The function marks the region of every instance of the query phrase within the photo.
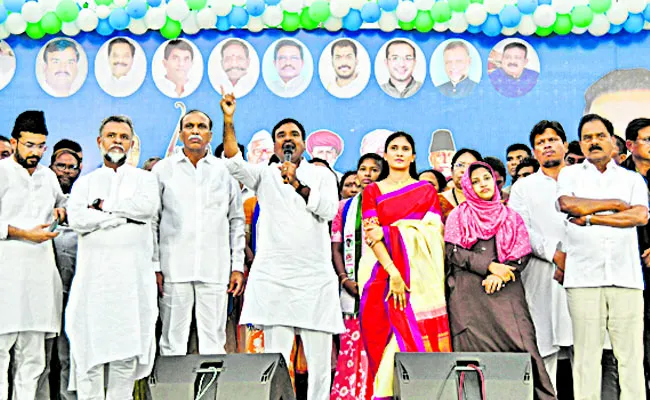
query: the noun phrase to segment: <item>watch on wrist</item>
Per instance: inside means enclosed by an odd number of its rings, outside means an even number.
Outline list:
[[[295,188],[296,192],[300,192],[303,189],[307,187],[301,183],[302,182],[296,180],[297,183],[298,181],[298,186]]]
[[[92,207],[93,208],[97,210],[101,210],[100,205],[102,201],[100,198],[96,198],[91,205]]]
[[[588,226],[592,226],[591,219],[592,215],[587,215],[585,218],[585,225]]]

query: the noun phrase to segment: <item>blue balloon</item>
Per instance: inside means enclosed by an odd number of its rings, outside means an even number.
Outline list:
[[[4,0],[4,7],[9,11],[15,13],[20,13],[23,5],[24,5],[25,1],[26,0]]]
[[[161,5],[162,1],[163,0],[147,0],[147,3],[152,7],[157,7]]]
[[[4,23],[7,18],[8,14],[7,10],[3,4],[0,4],[0,24],[3,23]]]
[[[620,32],[623,28],[623,25],[610,24],[610,28],[609,33],[612,34],[616,34]]]
[[[116,8],[111,11],[107,21],[111,24],[109,25],[116,30],[123,30],[128,28],[130,22],[130,18],[126,10],[120,8]]]
[[[114,31],[114,29],[110,24],[108,19],[99,19],[98,24],[96,30],[96,32],[100,34],[100,35],[107,36],[111,35]]]
[[[227,16],[223,16],[225,17],[218,17],[217,19],[216,28],[220,31],[228,31],[230,28],[230,22]]]
[[[521,20],[521,14],[519,10],[516,6],[512,5],[506,5],[499,14],[499,21],[504,27],[511,28],[517,27]]]
[[[265,5],[264,0],[247,0],[246,5],[246,10],[250,16],[251,16],[255,17],[260,16],[264,13],[265,9]]]
[[[380,19],[381,15],[381,10],[378,4],[373,2],[368,2],[362,6],[361,13],[361,18],[366,22],[371,23],[375,23]]]
[[[146,14],[148,6],[146,0],[130,0],[126,8],[126,11],[130,17],[135,19],[139,19],[143,18]]]
[[[363,22],[360,11],[355,9],[351,9],[347,15],[342,19],[342,24],[344,29],[351,31],[357,31],[361,26]]]
[[[481,25],[481,29],[483,33],[490,37],[495,37],[501,34],[502,26],[497,15],[488,14],[486,21]]]
[[[383,10],[389,12],[395,11],[398,5],[399,0],[379,0],[378,3],[379,7]]]
[[[517,6],[519,10],[522,14],[533,14],[536,9],[538,6],[538,0],[518,0],[517,5]]]
[[[538,4],[541,5],[547,4],[548,5],[552,5],[552,0],[538,0]]]
[[[474,33],[472,34],[480,33],[482,29],[481,30],[482,26],[481,25],[477,25],[479,26],[469,24],[467,28],[467,32]]]
[[[627,20],[624,22],[623,27],[627,32],[632,33],[638,33],[642,31],[644,26],[645,20],[642,13],[637,14],[630,13]]]
[[[246,10],[242,7],[234,6],[231,11],[227,16],[230,24],[236,28],[243,28],[247,24],[249,19],[249,15]]]
[[[281,0],[264,0],[267,5],[271,6],[279,4]]]
[[[644,10],[643,13],[644,18],[646,21],[650,21],[650,4],[648,4]]]

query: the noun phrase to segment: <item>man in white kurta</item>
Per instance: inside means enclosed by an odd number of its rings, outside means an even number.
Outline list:
[[[72,369],[70,386],[77,389],[79,399],[131,399],[134,381],[150,374],[155,353],[154,331],[157,314],[155,277],[153,263],[153,238],[151,221],[158,207],[159,201],[155,176],[149,172],[135,168],[125,163],[133,138],[132,124],[127,117],[110,117],[103,121],[98,142],[105,161],[102,167],[82,177],[75,183],[69,201],[69,225],[79,233],[76,273],[71,288],[65,323],[70,343]],[[104,395],[104,368],[107,363],[108,371],[107,393]]]
[[[233,95],[225,95],[221,102],[224,113],[224,148],[229,172],[243,184],[256,192],[260,209],[256,254],[248,281],[240,324],[250,323],[264,328],[265,349],[266,353],[281,353],[287,361],[293,345],[295,333],[299,333],[303,341],[309,371],[308,384],[308,400],[329,400],[331,376],[331,356],[332,334],[342,333],[344,329],[338,294],[338,281],[331,262],[331,248],[328,223],[336,214],[338,207],[337,185],[334,175],[327,169],[307,163],[303,158],[305,130],[296,120],[282,120],[273,130],[275,156],[283,159],[283,146],[291,146],[295,148],[290,162],[252,165],[245,162],[238,150],[232,119],[235,109],[235,101]]]
[[[12,134],[13,156],[0,161],[0,382],[0,400],[8,399],[8,371],[11,349],[13,348],[14,361],[13,400],[34,400],[38,379],[45,366],[45,350],[44,345],[46,336],[55,336],[60,330],[62,291],[61,282],[56,266],[51,239],[58,235],[47,228],[64,210],[55,208],[65,205],[65,199],[54,172],[38,164],[44,151],[47,134],[43,113],[38,111],[28,111],[18,116]]]
[[[154,232],[158,239],[158,248],[154,255],[162,291],[160,302],[160,310],[163,327],[160,342],[161,355],[186,355],[187,345],[193,308],[195,309],[200,354],[225,354],[228,291],[238,296],[243,290],[243,273],[245,238],[245,225],[240,186],[226,170],[225,162],[209,153],[207,147],[212,137],[211,127],[212,123],[208,116],[200,111],[191,111],[181,119],[180,138],[184,145],[182,150],[156,164],[153,171],[158,180],[161,203],[161,209],[156,213],[153,223]]]

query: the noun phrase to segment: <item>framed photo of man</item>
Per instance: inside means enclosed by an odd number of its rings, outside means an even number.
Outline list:
[[[255,86],[259,78],[260,70],[260,62],[257,53],[252,45],[243,39],[235,38],[229,38],[222,41],[215,46],[210,55],[208,62],[208,76],[211,84],[217,93],[221,93],[221,88],[227,93],[234,93],[236,98],[241,98],[248,94]]]
[[[195,44],[185,39],[174,39],[167,41],[160,45],[156,51],[152,60],[152,74],[154,82],[157,87],[162,93],[171,98],[184,98],[192,94],[198,87],[203,76],[203,59],[199,50]]]
[[[59,37],[49,41],[42,47],[37,56],[35,66],[35,70],[38,83],[45,92],[54,97],[61,98],[65,98],[73,95],[80,89],[86,79],[88,71],[88,62],[86,54],[81,45],[72,39]]]
[[[147,72],[147,62],[145,53],[139,44],[131,38],[125,37],[114,37],[105,42],[100,48],[95,59],[95,76],[98,83],[102,90],[111,96],[116,97],[128,97],[137,91],[143,83]]]
[[[375,76],[382,90],[391,97],[402,99],[409,98],[419,91],[423,83],[426,76],[426,61],[425,56],[419,46],[409,39],[401,38],[397,38],[389,41],[381,47],[375,59]]]
[[[367,85],[371,74],[371,62],[367,50],[358,41],[347,38],[342,38],[333,41],[327,45],[321,54],[319,62],[319,74],[321,82],[327,91],[332,95],[336,97],[345,99],[354,97],[361,93]]]

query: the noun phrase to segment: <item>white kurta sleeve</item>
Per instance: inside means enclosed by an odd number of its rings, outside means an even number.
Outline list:
[[[561,212],[560,206],[558,201],[560,197],[565,196],[575,196],[574,191],[574,186],[571,171],[567,170],[571,167],[566,167],[561,169],[557,179],[556,204],[556,209]]]
[[[267,165],[256,165],[247,163],[243,158],[243,157],[240,151],[235,156],[229,159],[224,159],[227,168],[229,172],[234,178],[245,186],[254,191],[257,191],[261,180],[263,169]]]
[[[97,230],[120,225],[126,223],[126,219],[99,210],[88,208],[89,200],[89,189],[88,176],[79,178],[73,187],[68,202],[68,209],[67,207],[69,227],[81,234],[89,233]]]
[[[238,183],[233,179],[229,177],[230,187],[230,196],[228,216],[230,231],[231,270],[234,271],[244,272],[244,260],[245,238],[245,220],[240,187]]]
[[[160,197],[157,180],[155,176],[148,172],[139,171],[138,184],[135,193],[128,197],[118,196],[114,204],[105,210],[115,215],[143,222],[149,222],[153,216],[159,209]]]
[[[9,184],[9,180],[5,168],[0,168],[0,210],[3,207],[2,200],[5,194],[8,189]],[[9,224],[7,220],[3,220],[0,216],[0,240],[6,240],[8,237],[8,230]],[[5,207],[8,205],[4,205]]]
[[[155,272],[161,272],[160,261],[160,233],[159,229],[160,221],[162,210],[162,199],[163,185],[160,178],[160,169],[156,169],[154,168],[152,172],[155,176],[157,185],[159,200],[157,209],[152,218],[151,225],[153,237],[153,253],[152,260],[154,267]]]
[[[640,174],[636,173],[635,174],[629,202],[630,206],[635,206],[639,205],[647,208],[650,200],[648,196],[648,188]]]
[[[320,171],[316,168],[315,170],[320,173],[319,185],[314,187],[310,187],[310,192],[307,204],[306,209],[317,217],[325,221],[331,221],[336,215],[338,211],[338,205],[339,201],[338,196],[338,189],[335,176],[327,169]]]

